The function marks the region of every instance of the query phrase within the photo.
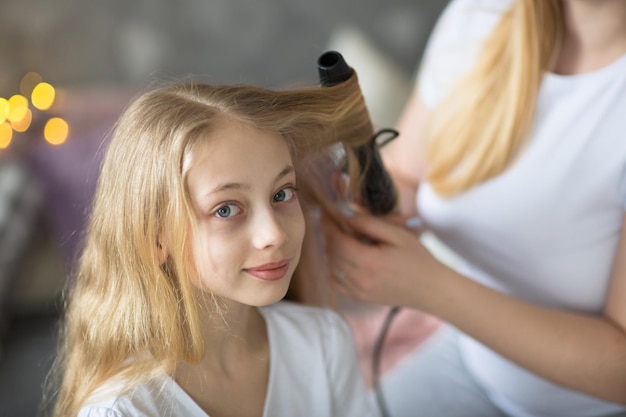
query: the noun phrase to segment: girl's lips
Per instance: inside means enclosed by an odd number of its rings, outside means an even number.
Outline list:
[[[282,279],[286,274],[289,268],[289,261],[281,261],[279,262],[275,262],[262,265],[257,267],[244,269],[245,272],[254,277],[266,281],[274,281]]]

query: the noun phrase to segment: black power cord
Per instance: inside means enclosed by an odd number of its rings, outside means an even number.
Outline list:
[[[393,319],[400,310],[400,307],[396,306],[390,308],[386,316],[382,327],[373,349],[372,365],[373,381],[375,390],[376,398],[382,417],[391,417],[390,413],[389,413],[380,382],[380,368],[382,355],[382,351],[387,334]]]

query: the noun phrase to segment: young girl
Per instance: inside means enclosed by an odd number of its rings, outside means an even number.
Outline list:
[[[349,328],[333,311],[282,301],[300,258],[305,231],[305,217],[298,197],[297,164],[309,153],[339,140],[356,141],[367,140],[371,127],[355,78],[334,87],[273,91],[251,86],[213,86],[190,82],[175,84],[146,93],[129,106],[118,122],[106,154],[98,184],[83,252],[71,290],[65,323],[61,361],[61,385],[54,416],[184,416],[188,417],[251,416],[365,416],[374,414],[361,377]]]

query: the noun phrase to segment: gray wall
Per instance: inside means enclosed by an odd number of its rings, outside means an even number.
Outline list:
[[[327,44],[329,37],[336,29],[346,25],[354,26],[362,31],[399,66],[408,73],[412,72],[420,58],[425,38],[447,0],[18,0],[0,0],[0,96],[6,97],[17,92],[21,76],[28,71],[38,71],[48,82],[66,87],[78,87],[89,85],[142,86],[151,80],[191,75],[207,76],[213,82],[227,83],[248,82],[270,87],[310,80],[317,75],[313,62]]]

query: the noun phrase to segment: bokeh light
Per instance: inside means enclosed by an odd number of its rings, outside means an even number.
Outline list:
[[[57,117],[49,119],[44,128],[44,137],[50,144],[55,145],[59,145],[65,142],[68,136],[69,132],[69,127],[67,122],[61,118]]]
[[[12,123],[19,122],[25,118],[28,110],[28,99],[24,96],[17,94],[8,99],[9,107],[9,113],[7,119]]]
[[[0,124],[4,123],[7,119],[9,114],[10,109],[9,105],[8,100],[2,97],[0,97]]]
[[[27,72],[22,78],[20,85],[20,93],[24,96],[30,96],[35,86],[42,82],[43,80],[41,75],[35,72]]]
[[[0,149],[4,149],[8,148],[11,142],[13,133],[13,129],[11,127],[8,122],[4,122],[0,123]]]
[[[40,82],[32,89],[31,98],[31,102],[33,106],[39,110],[43,111],[47,110],[51,107],[54,102],[55,96],[55,90],[53,86],[48,83],[44,82]]]
[[[28,108],[26,108],[22,118],[19,120],[12,121],[11,124],[12,129],[17,132],[25,132],[30,127],[32,120],[32,111]]]
[[[16,133],[23,133],[40,125],[33,120],[43,118],[43,113],[50,113],[52,109],[63,105],[63,90],[58,90],[51,84],[43,81],[43,77],[39,74],[31,71],[23,76],[20,83],[19,94],[15,94],[9,98],[0,97],[0,150],[8,149],[15,140]],[[69,125],[65,120],[59,117],[52,117],[46,124],[43,131],[30,136],[38,138],[42,136],[50,145],[62,145],[69,137]]]

